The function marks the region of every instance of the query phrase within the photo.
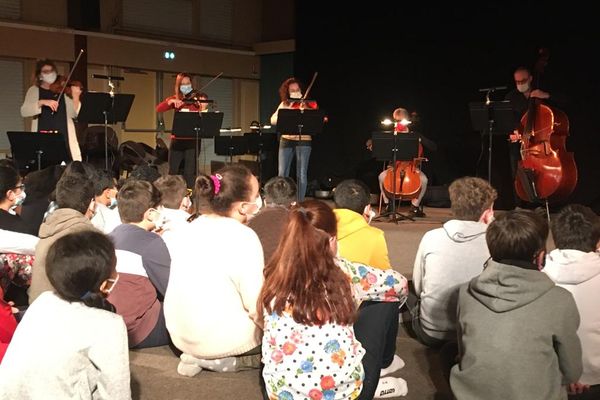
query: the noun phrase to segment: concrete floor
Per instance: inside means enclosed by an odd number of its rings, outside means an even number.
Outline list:
[[[194,399],[209,399],[213,400],[238,399],[258,400],[262,398],[259,382],[259,371],[248,371],[236,373],[218,373],[203,371],[194,378],[183,377],[177,374],[176,369],[179,360],[167,346],[159,348],[131,351],[130,358],[134,399],[171,399],[175,400]],[[403,399],[412,400],[424,400],[428,399],[441,400],[452,399],[450,391],[440,365],[440,358],[437,351],[426,348],[410,336],[402,323],[397,340],[397,353],[405,362],[407,366],[393,375],[406,379],[408,386],[408,395]],[[452,217],[449,209],[426,208],[427,217],[413,221],[401,221],[397,223],[383,222],[373,222],[373,225],[385,231],[391,263],[396,270],[411,279],[414,260],[420,240],[425,232],[439,227]],[[551,239],[549,239],[548,250],[554,247]],[[399,212],[407,212],[409,207],[402,207]],[[402,318],[408,319],[405,311]]]
[[[193,379],[178,375],[176,369],[179,360],[167,346],[158,348],[130,351],[130,359],[134,399],[171,399],[175,400],[194,399],[209,399],[214,400],[237,399],[262,400],[258,371],[247,371],[236,373],[218,373],[203,371]],[[437,354],[410,337],[405,329],[401,327],[397,340],[397,354],[406,362],[406,366],[393,375],[406,379],[409,389],[408,394],[404,399],[410,400],[437,399],[435,400],[450,399],[449,390],[441,371]],[[372,224],[385,231],[391,262],[394,268],[410,279],[415,254],[422,235],[429,230],[436,228],[451,217],[448,209],[432,209],[426,209],[427,217],[413,221],[402,221],[397,224],[386,222],[376,222]],[[401,209],[405,213],[408,209]]]

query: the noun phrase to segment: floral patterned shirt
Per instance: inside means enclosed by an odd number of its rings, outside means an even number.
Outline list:
[[[286,311],[279,315],[275,314],[265,315],[262,354],[264,365],[263,376],[270,399],[286,400],[307,399],[317,400],[354,399],[360,394],[364,373],[361,361],[365,351],[354,336],[353,327],[329,323],[319,326],[307,326],[295,322],[291,313]],[[353,296],[357,305],[366,300],[376,301],[399,302],[400,307],[405,300],[408,292],[406,278],[392,269],[382,270],[344,260],[338,260],[338,265],[349,277],[352,284]]]

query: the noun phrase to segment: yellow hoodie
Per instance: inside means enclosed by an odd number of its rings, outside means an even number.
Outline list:
[[[366,222],[363,216],[349,209],[333,209],[337,219],[337,231],[338,249],[340,256],[352,262],[356,262],[368,265],[383,270],[391,268],[384,232],[378,228],[372,227]]]

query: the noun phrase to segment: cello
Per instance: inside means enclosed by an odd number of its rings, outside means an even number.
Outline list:
[[[562,110],[541,103],[540,99],[529,97],[528,109],[521,119],[519,130],[521,146],[521,159],[518,163],[517,174],[515,178],[515,190],[520,199],[530,202],[541,202],[553,203],[565,201],[573,191],[577,183],[577,169],[573,153],[566,150],[566,140],[569,133],[569,121],[567,116]],[[538,87],[540,76],[548,60],[548,52],[543,48],[535,67],[536,73],[532,90]]]
[[[423,157],[423,147],[419,140],[418,152],[418,156],[412,160],[404,161],[396,161],[396,165],[392,167],[396,170],[388,171],[382,185],[388,197],[392,199],[400,198],[406,200],[417,198],[421,190],[420,165],[421,161],[426,160]],[[395,125],[394,130],[394,134],[410,133],[408,126],[411,122],[408,118],[408,113],[403,109],[396,109],[394,112]]]

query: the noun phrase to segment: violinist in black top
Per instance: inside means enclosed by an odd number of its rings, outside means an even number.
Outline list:
[[[208,103],[199,102],[196,100],[207,100],[208,96],[204,93],[195,91],[192,86],[192,76],[183,72],[177,75],[175,83],[174,95],[168,97],[156,106],[156,112],[165,112],[173,109],[177,112],[203,112],[208,111]],[[180,163],[184,161],[184,177],[189,188],[193,187],[197,171],[194,171],[196,163],[194,159],[196,149],[195,140],[191,138],[176,137],[172,134],[169,155],[169,173],[174,175],[178,174]]]
[[[73,120],[77,115],[81,105],[80,100],[81,86],[71,86],[69,92],[71,97],[63,95],[62,84],[56,84],[65,80],[57,74],[56,64],[49,60],[41,60],[36,63],[33,84],[28,90],[21,108],[21,117],[33,117],[31,130],[43,132],[58,132],[65,137],[69,152],[73,161],[82,161],[81,154]]]

